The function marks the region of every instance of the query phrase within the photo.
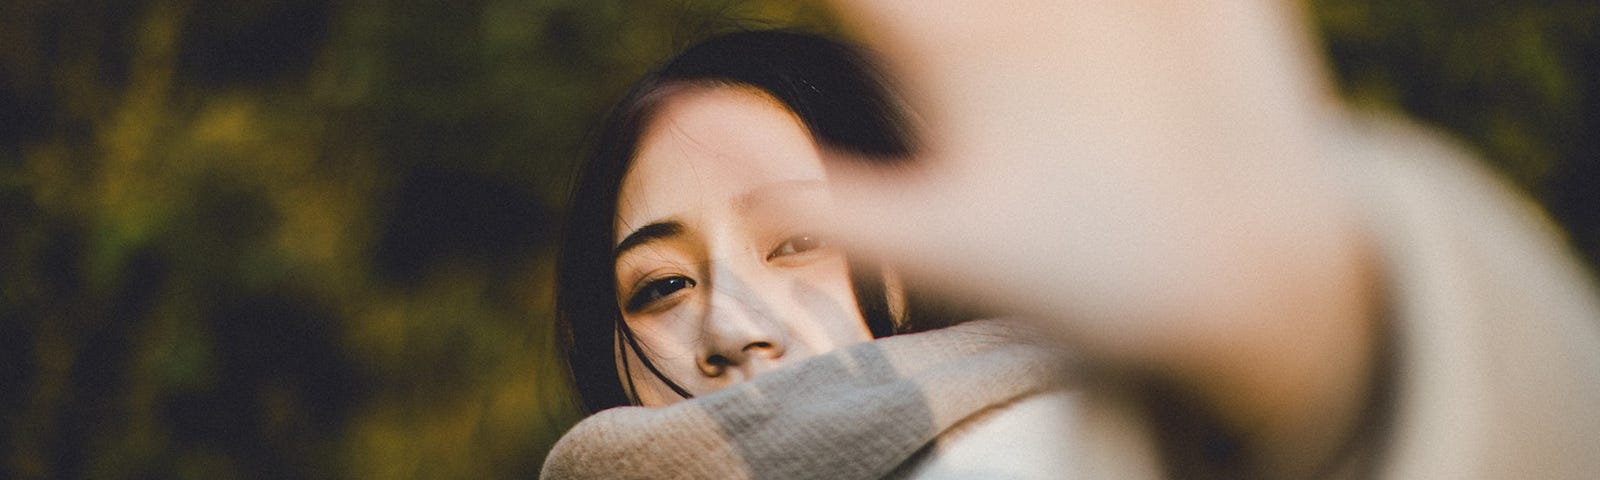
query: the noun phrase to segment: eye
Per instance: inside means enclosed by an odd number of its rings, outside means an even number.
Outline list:
[[[672,276],[651,281],[639,288],[635,292],[627,301],[624,307],[628,312],[636,312],[644,310],[652,306],[662,299],[670,296],[676,292],[696,285],[694,280],[681,276]]]
[[[813,235],[797,235],[787,239],[775,248],[767,257],[768,260],[781,257],[803,253],[827,246],[827,242],[820,237]]]

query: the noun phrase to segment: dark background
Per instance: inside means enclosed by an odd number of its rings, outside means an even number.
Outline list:
[[[831,32],[828,13],[788,2],[556,0],[262,2],[5,0],[0,6],[0,478],[214,478],[219,477],[490,478],[534,476],[550,443],[577,417],[554,354],[550,283],[553,251],[571,173],[601,112],[647,66],[706,33],[734,27],[796,26]],[[1591,259],[1600,253],[1600,5],[1590,0],[1503,1],[1329,0],[1310,2],[1344,87],[1355,104],[1407,112],[1458,136],[1552,212]]]

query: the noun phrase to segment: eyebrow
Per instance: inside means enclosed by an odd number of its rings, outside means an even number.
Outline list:
[[[649,242],[668,238],[680,235],[685,231],[682,223],[674,220],[667,220],[648,224],[628,234],[615,248],[613,252],[613,258],[619,257],[628,250]]]
[[[819,179],[802,179],[776,182],[760,186],[737,195],[734,199],[735,206],[740,210],[747,210],[781,192],[788,191],[804,191],[826,187],[826,182]],[[613,259],[618,258],[624,253],[633,248],[649,242],[671,238],[683,234],[686,227],[678,220],[665,220],[648,224],[626,235],[613,250]]]

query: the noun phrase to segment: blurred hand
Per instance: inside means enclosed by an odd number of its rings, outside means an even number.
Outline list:
[[[883,53],[921,122],[924,153],[902,168],[884,168],[842,157],[829,166],[845,208],[838,216],[844,234],[859,247],[888,258],[908,273],[953,295],[1055,320],[1113,351],[1150,345],[1153,337],[1192,337],[1253,319],[1282,302],[1284,281],[1299,281],[1347,236],[1346,214],[1317,165],[1315,133],[1328,97],[1290,5],[1276,0],[1194,1],[1065,1],[1019,0],[996,2],[863,0],[835,2],[878,52]]]
[[[1017,0],[990,2],[943,0],[840,0],[835,4],[886,60],[919,122],[922,151],[907,163],[876,164],[835,151],[829,169],[842,208],[835,216],[841,236],[856,247],[884,258],[919,284],[1003,311],[1046,319],[1091,358],[1156,373],[1198,397],[1260,450],[1264,470],[1297,476],[1340,443],[1361,409],[1374,344],[1370,282],[1361,234],[1340,188],[1320,160],[1318,131],[1338,114],[1293,4],[1279,0],[1173,1]]]

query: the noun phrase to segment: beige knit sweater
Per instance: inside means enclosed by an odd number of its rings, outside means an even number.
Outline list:
[[[545,461],[542,479],[656,478],[767,478],[878,479],[892,474],[940,434],[965,419],[1018,398],[1059,386],[1064,379],[1066,362],[1057,351],[1011,321],[981,320],[933,331],[885,338],[813,358],[716,392],[661,408],[621,407],[602,411],[580,422],[559,441]]]

